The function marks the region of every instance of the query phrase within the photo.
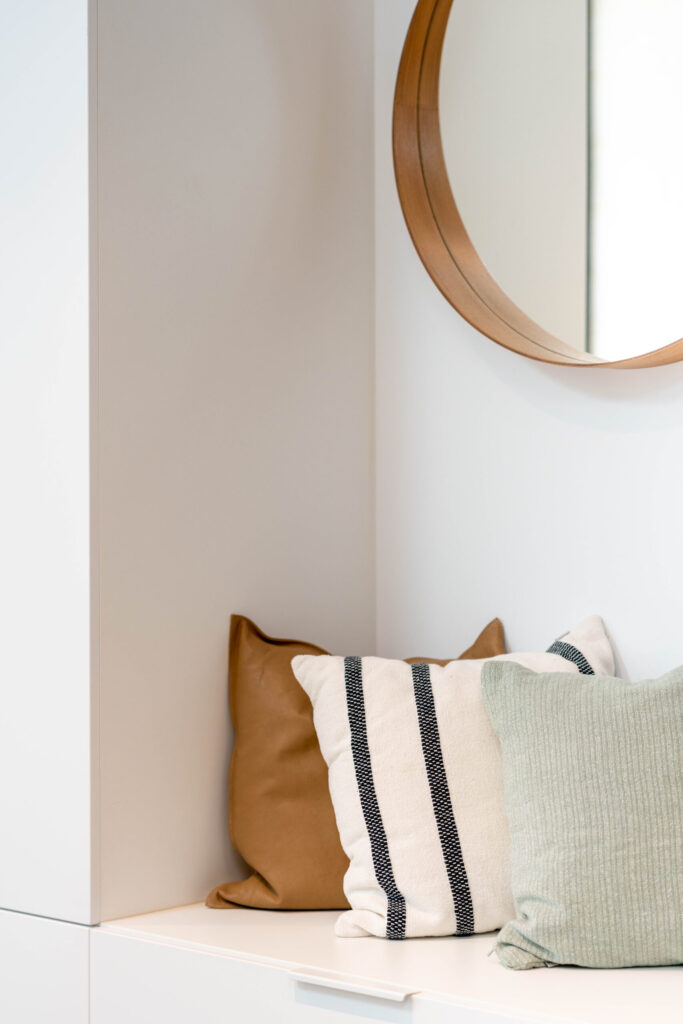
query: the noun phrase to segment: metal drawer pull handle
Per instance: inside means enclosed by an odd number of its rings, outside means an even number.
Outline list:
[[[317,970],[309,970],[305,972],[291,972],[290,977],[296,982],[312,986],[328,988],[357,994],[393,1002],[403,1002],[409,997],[414,994],[416,990],[388,984],[380,986],[374,984],[368,979],[341,976],[337,977]]]

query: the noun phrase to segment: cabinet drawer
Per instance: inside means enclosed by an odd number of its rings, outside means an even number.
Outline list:
[[[342,978],[338,983],[329,975],[318,976],[302,969],[302,974],[287,967],[236,959],[225,955],[95,930],[93,938],[92,985],[93,1024],[223,1024],[230,1022],[262,1024],[343,1024],[344,1020],[361,1024],[377,1020],[402,1024],[413,1024],[413,1003],[410,995],[395,987],[379,988]]]
[[[92,1024],[270,1024],[361,1024],[378,1021],[394,1024],[541,1024],[548,1019],[541,1014],[508,1013],[447,1001],[397,985],[384,984],[318,970],[264,963],[152,939],[141,939],[95,928],[92,938]]]
[[[0,911],[0,1020],[5,1024],[88,1024],[88,981],[90,928],[14,912]]]

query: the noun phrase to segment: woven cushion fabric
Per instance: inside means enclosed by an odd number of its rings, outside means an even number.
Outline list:
[[[270,909],[337,909],[347,906],[342,883],[348,863],[339,839],[328,788],[326,768],[313,725],[311,703],[292,675],[291,660],[297,654],[324,654],[324,649],[308,642],[270,637],[245,616],[233,615],[231,622],[229,661],[231,715],[235,733],[229,784],[229,826],[233,846],[248,864],[249,877],[220,885],[208,895],[207,905],[217,908],[240,906]],[[501,621],[493,619],[464,656],[485,657],[505,652]]]
[[[655,680],[630,685],[613,678],[536,674],[519,666],[490,663],[483,673],[483,691],[488,710],[502,745],[506,807],[511,829],[512,888],[516,911],[497,937],[496,952],[503,965],[519,970],[551,964],[568,964],[604,968],[677,964],[683,962],[683,667]]]
[[[500,749],[482,700],[480,680],[484,660],[455,661],[443,666],[369,658],[347,658],[301,655],[292,660],[295,675],[313,703],[315,725],[329,772],[329,784],[342,844],[350,862],[343,886],[351,909],[336,921],[339,936],[372,935],[390,938],[471,933],[499,928],[513,913],[509,876],[508,831],[503,806]],[[551,646],[553,651],[502,655],[540,669],[612,673],[614,668],[613,654],[601,620],[595,616]]]

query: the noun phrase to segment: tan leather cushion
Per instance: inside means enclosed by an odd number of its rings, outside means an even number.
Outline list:
[[[229,790],[229,824],[232,843],[252,871],[247,879],[217,886],[208,896],[206,905],[217,908],[235,905],[269,909],[340,909],[348,907],[341,883],[349,863],[341,847],[328,787],[327,772],[313,724],[311,703],[292,673],[291,660],[297,654],[328,654],[320,647],[301,641],[270,638],[245,616],[231,617],[229,666],[231,715],[235,731]],[[488,658],[505,652],[502,623],[495,618],[460,658]],[[408,661],[428,661],[444,665],[448,661],[415,658]]]

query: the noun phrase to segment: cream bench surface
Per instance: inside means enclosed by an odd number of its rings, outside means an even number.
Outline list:
[[[606,970],[563,968],[516,972],[505,970],[490,953],[493,935],[462,938],[416,939],[395,943],[374,939],[337,939],[332,931],[336,912],[273,912],[242,910],[214,911],[197,904],[106,923],[92,932],[92,1003],[94,1024],[139,1024],[164,1020],[164,1024],[216,1024],[231,1021],[277,1021],[288,1024],[343,1024],[343,1020],[404,1022],[408,1024],[606,1024],[680,1024],[683,1019],[683,969],[677,968]]]

